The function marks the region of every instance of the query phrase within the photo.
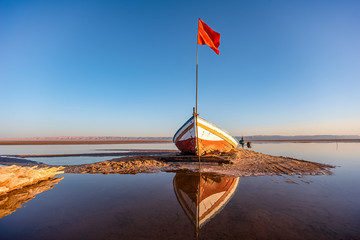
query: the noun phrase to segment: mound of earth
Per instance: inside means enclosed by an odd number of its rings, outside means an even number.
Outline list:
[[[201,167],[201,172],[210,172],[231,175],[241,177],[248,176],[271,175],[315,175],[332,174],[331,165],[313,162],[286,157],[269,155],[245,149],[236,149],[228,153],[209,155],[200,157]],[[192,155],[184,155],[178,152],[161,150],[148,150],[145,152],[127,152],[126,156],[106,161],[89,164],[77,165],[65,165],[63,171],[67,173],[100,173],[104,174],[121,173],[131,173],[131,174],[143,172],[168,171],[176,171],[180,170],[199,171],[199,157]],[[14,164],[26,166],[36,165],[40,167],[49,167],[49,165],[23,159],[0,157],[0,164]],[[51,155],[51,157],[62,156],[64,155]],[[38,155],[35,157],[42,157],[42,155]]]
[[[331,169],[333,166],[325,164],[313,162],[286,157],[275,156],[264,154],[249,150],[243,149],[237,149],[229,153],[200,157],[201,167],[201,171],[206,172],[211,172],[223,174],[228,174],[241,177],[242,176],[277,175],[313,175],[332,174]],[[199,159],[197,156],[189,155],[182,155],[178,153],[169,152],[168,154],[163,153],[159,155],[153,154],[149,156],[134,156],[119,158],[97,163],[81,165],[66,166],[64,172],[75,173],[134,173],[143,172],[166,171],[173,171],[184,170],[197,171],[199,167],[198,163]]]

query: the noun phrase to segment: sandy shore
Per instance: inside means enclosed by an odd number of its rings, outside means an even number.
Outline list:
[[[306,161],[292,158],[273,156],[244,149],[237,149],[229,154],[206,156],[201,157],[201,171],[242,177],[247,176],[274,175],[315,175],[332,174],[330,165]],[[76,165],[65,165],[64,171],[67,173],[100,173],[104,174],[115,173],[134,173],[164,171],[198,171],[198,157],[190,155],[183,155],[178,152],[162,150],[162,151],[152,150],[146,151],[138,151],[123,153],[116,153],[122,158],[115,158],[110,160],[90,164]],[[21,158],[16,158],[0,157],[0,164],[7,165],[14,165],[29,166],[38,165],[44,167],[49,165],[39,163]],[[17,157],[39,157],[82,156],[78,154],[65,154],[60,155],[20,155]],[[91,154],[91,156],[104,156],[109,153],[94,153],[98,155]],[[113,156],[113,152],[108,154]],[[89,157],[89,154],[84,155]]]

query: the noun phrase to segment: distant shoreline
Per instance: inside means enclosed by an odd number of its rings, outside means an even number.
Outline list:
[[[166,143],[173,142],[170,140],[62,140],[44,141],[30,140],[26,141],[22,140],[18,141],[14,140],[10,140],[8,141],[0,141],[0,145],[58,145],[79,144],[129,144],[150,143]]]
[[[256,142],[303,142],[301,143],[310,142],[360,142],[360,139],[266,139],[260,140],[262,139],[258,139],[246,140],[245,138],[245,141]]]
[[[36,140],[26,140],[28,141],[20,140],[19,141],[13,140],[9,140],[7,141],[0,141],[0,145],[58,145],[81,144],[140,144],[163,143],[171,143],[173,140],[54,140],[50,141]],[[245,139],[245,141],[254,142],[295,142],[305,143],[310,142],[308,143],[315,142],[360,142],[360,139],[255,139],[251,139],[249,140]]]

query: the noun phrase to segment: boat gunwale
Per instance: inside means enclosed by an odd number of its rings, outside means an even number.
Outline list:
[[[176,139],[177,138],[175,138],[180,131],[181,130],[187,125],[185,124],[187,124],[195,117],[193,116],[189,118],[177,131],[174,135],[173,140],[172,140],[174,144]]]
[[[214,124],[210,122],[205,119],[198,116],[198,117],[203,123],[200,124],[202,125],[209,128],[213,130],[214,132],[208,130],[203,127],[198,125],[198,126],[220,138],[224,141],[228,143],[233,147],[235,148],[239,145],[237,140],[229,133],[225,130],[215,124]],[[181,126],[175,134],[173,138],[173,143],[177,144],[176,143],[178,140],[179,142],[178,136],[182,130],[183,131],[184,131],[184,127],[192,120],[194,119],[194,116],[192,116]]]
[[[216,131],[220,134],[223,135],[230,140],[234,141],[233,142],[233,144],[232,144],[228,141],[222,137],[217,134],[214,134],[224,140],[230,144],[234,146],[235,149],[238,145],[238,141],[229,133],[225,130],[215,124],[212,123],[200,117],[197,118],[199,118],[203,121],[208,124],[212,127],[214,128],[212,129]],[[207,131],[209,130],[203,129]],[[222,132],[224,133],[221,133]]]

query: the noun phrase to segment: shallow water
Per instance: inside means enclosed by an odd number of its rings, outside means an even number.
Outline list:
[[[37,157],[31,158],[33,157],[27,157],[26,159],[51,165],[74,165],[87,164],[99,162],[113,159],[114,158],[120,158],[121,156],[75,156],[70,157]]]
[[[54,154],[72,154],[89,153],[112,152],[106,150],[111,149],[170,149],[177,149],[173,143],[140,143],[138,144],[78,144],[56,145],[0,145],[0,155],[31,155]],[[114,152],[118,152],[117,150]]]
[[[200,228],[198,235],[199,239],[360,239],[360,190],[359,186],[360,143],[325,143],[270,143],[266,144],[254,144],[254,150],[275,155],[280,155],[337,165],[332,176],[306,176],[302,178],[285,176],[244,177],[239,179],[236,189],[226,201],[220,202],[219,207]],[[180,196],[179,192],[199,191],[190,186],[198,186],[197,182],[180,187],[174,179],[184,178],[195,179],[193,175],[181,173],[157,173],[153,174],[122,175],[118,174],[109,175],[95,174],[62,174],[64,178],[52,189],[39,194],[13,213],[0,219],[0,239],[196,239],[196,226],[189,216],[191,197],[194,192]],[[207,205],[210,208],[220,194],[230,189],[227,184],[220,184],[230,177],[224,176],[208,176],[201,187],[201,192],[208,192]],[[158,144],[158,146],[169,150],[168,146]]]
[[[141,143],[137,144],[79,144],[57,145],[0,145],[0,156],[15,155],[35,155],[58,154],[75,154],[90,153],[94,154],[101,153],[110,153],[129,152],[120,149],[140,149],[163,150],[175,150],[176,148],[174,144],[170,143],[160,143],[156,144],[152,143]],[[122,157],[123,156],[75,156],[68,157],[66,156],[52,157],[27,157],[26,159],[51,165],[68,165],[89,164]]]

